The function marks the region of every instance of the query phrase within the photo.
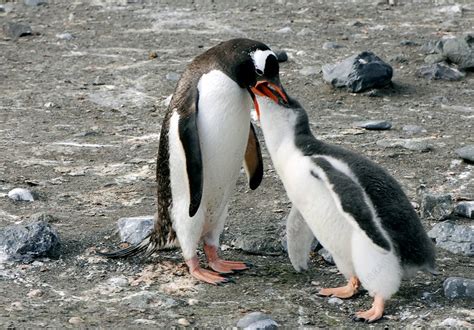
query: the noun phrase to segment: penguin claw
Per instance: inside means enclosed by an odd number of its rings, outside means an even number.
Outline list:
[[[220,285],[230,282],[229,278],[227,278],[213,271],[205,269],[199,267],[190,272],[193,277],[200,281],[214,285]]]

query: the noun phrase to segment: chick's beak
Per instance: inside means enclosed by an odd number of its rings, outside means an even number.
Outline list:
[[[251,87],[251,91],[255,94],[260,96],[264,96],[268,97],[278,104],[281,101],[286,104],[288,103],[288,98],[280,82],[273,82],[266,80],[261,80],[263,81],[258,81],[254,87]],[[255,99],[253,103],[256,103]]]

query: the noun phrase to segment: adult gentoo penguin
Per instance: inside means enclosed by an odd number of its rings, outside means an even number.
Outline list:
[[[258,81],[264,81],[277,91],[281,91],[278,62],[275,54],[263,43],[247,39],[233,39],[219,44],[196,57],[187,67],[178,83],[162,125],[157,162],[158,208],[153,232],[137,246],[106,254],[110,257],[121,257],[143,253],[150,254],[160,248],[179,243],[184,258],[192,275],[199,280],[213,284],[228,282],[227,277],[220,275],[248,268],[246,263],[219,259],[218,255],[219,239],[224,227],[230,197],[235,186],[243,160],[251,189],[256,189],[262,180],[263,168],[259,143],[250,120],[250,110],[255,97],[250,89]],[[204,243],[204,251],[211,270],[201,268],[195,251],[202,239]]]
[[[347,285],[336,288],[322,288],[319,295],[348,298],[354,295],[362,285],[374,299],[372,309],[355,313],[355,319],[372,322],[382,317],[385,301],[398,291],[403,276],[418,270],[435,271],[435,253],[432,243],[426,234],[414,209],[397,181],[378,165],[357,153],[319,141],[312,134],[305,111],[296,100],[290,98],[284,99],[270,86],[262,82],[253,88],[260,106],[260,121],[266,144],[277,172],[292,203],[292,209],[287,220],[287,233],[289,257],[295,269],[299,271],[307,268],[307,262],[313,235],[331,253],[338,268],[348,281]]]

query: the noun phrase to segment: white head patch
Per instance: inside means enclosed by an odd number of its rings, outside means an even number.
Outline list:
[[[254,63],[255,68],[257,72],[263,74],[265,71],[265,66],[267,58],[270,55],[276,56],[274,52],[270,50],[264,50],[264,51],[257,49],[256,51],[251,53],[250,55]]]

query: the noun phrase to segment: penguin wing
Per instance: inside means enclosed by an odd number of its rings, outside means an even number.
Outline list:
[[[311,174],[315,179],[320,180],[327,181],[331,189],[335,194],[344,212],[356,221],[351,221],[352,225],[357,226],[358,229],[365,233],[374,244],[386,251],[390,251],[391,247],[390,244],[376,224],[376,214],[369,204],[368,198],[362,187],[349,176],[333,166],[327,159],[320,157],[313,157],[314,163],[323,171],[325,178],[317,173],[318,171],[311,170]]]
[[[250,189],[255,190],[259,186],[262,180],[263,176],[263,163],[259,141],[258,141],[255,130],[251,122],[250,127],[248,141],[244,159],[244,167],[248,178]]]
[[[197,88],[196,90],[196,95],[191,95],[181,106],[181,108],[175,109],[180,113],[181,113],[178,124],[179,136],[185,155],[186,161],[186,170],[188,179],[190,195],[189,216],[193,218],[200,206],[203,190],[203,168],[201,150],[197,124],[198,104],[199,96]]]

